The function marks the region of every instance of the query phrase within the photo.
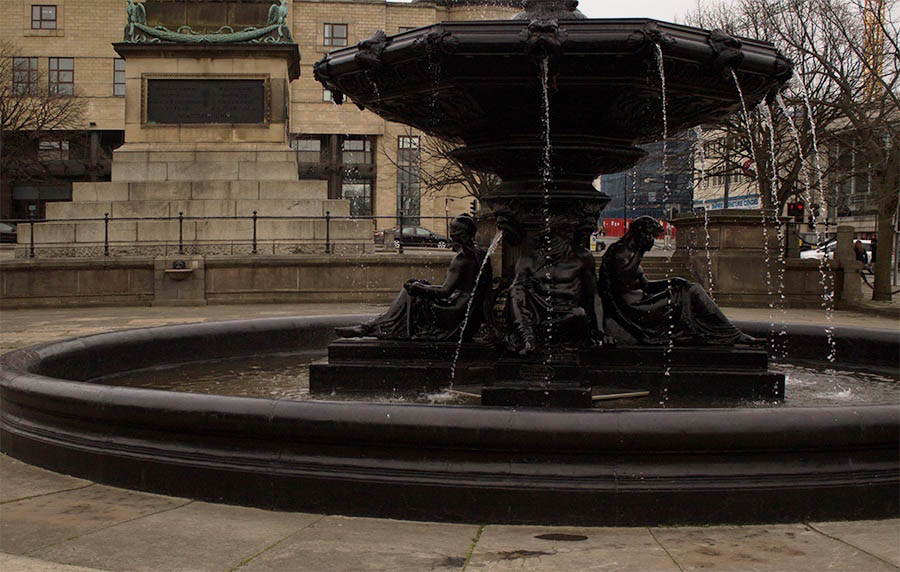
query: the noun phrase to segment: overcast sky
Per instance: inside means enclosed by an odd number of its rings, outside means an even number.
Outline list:
[[[686,13],[696,9],[697,0],[579,0],[579,10],[590,18],[647,17],[667,21],[683,20]]]

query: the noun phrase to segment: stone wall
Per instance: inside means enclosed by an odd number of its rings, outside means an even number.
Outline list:
[[[453,253],[436,252],[424,255],[268,256],[201,257],[177,256],[127,258],[101,257],[81,259],[41,259],[0,261],[0,308],[18,308],[101,305],[210,304],[281,302],[357,302],[386,303],[391,301],[408,278],[425,279],[433,283],[442,282]],[[185,269],[191,270],[188,276],[175,272],[177,260],[183,260]]]
[[[828,260],[822,268],[817,260],[786,259],[781,262],[778,254],[783,246],[779,241],[778,225],[773,211],[766,211],[765,218],[759,209],[727,209],[709,212],[707,217],[692,215],[677,218],[674,222],[677,229],[676,252],[672,258],[688,267],[694,279],[712,293],[718,303],[723,305],[760,307],[783,304],[787,307],[820,307],[823,301],[823,295],[833,293],[839,301],[843,282],[842,265]],[[785,293],[783,302],[777,293],[780,289]]]

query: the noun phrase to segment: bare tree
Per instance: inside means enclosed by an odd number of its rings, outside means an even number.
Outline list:
[[[809,205],[828,202],[825,189],[818,187],[815,172],[814,143],[824,137],[825,127],[833,123],[839,115],[832,107],[821,103],[838,95],[837,85],[820,82],[801,86],[795,79],[776,98],[745,114],[742,109],[710,126],[716,144],[705,146],[706,165],[702,177],[723,176],[732,179],[750,178],[758,187],[762,207],[781,209],[782,205],[793,198],[804,200]],[[729,5],[719,3],[702,5],[687,18],[691,24],[710,29],[720,28],[733,35],[775,41],[775,34],[765,16],[755,5],[755,0],[748,0]],[[828,169],[828,162],[818,161],[819,169]],[[795,55],[788,50],[786,56],[796,63]]]
[[[46,77],[37,70],[35,58],[21,57],[15,45],[7,41],[0,41],[0,173],[5,184],[12,180],[23,181],[38,181],[46,179],[50,175],[46,162],[41,159],[41,142],[57,141],[55,133],[79,128],[83,125],[84,105],[82,99],[72,94],[51,92]]]
[[[461,143],[425,134],[421,136],[419,164],[419,179],[425,194],[441,194],[451,190],[460,188],[468,195],[478,200],[496,188],[501,181],[496,175],[471,169],[458,160],[451,152],[462,144]],[[402,164],[382,147],[382,153],[398,170],[409,168]],[[407,130],[409,136],[416,136],[412,129]]]
[[[771,112],[777,122],[774,130],[775,152],[771,153],[766,131],[751,118],[749,127],[741,122],[726,121],[719,127],[734,137],[743,155],[737,155],[738,161],[750,159],[756,167],[762,192],[780,200],[800,189],[797,177],[812,190],[811,194],[837,208],[840,198],[834,191],[841,177],[852,177],[864,172],[869,182],[871,199],[877,203],[878,246],[875,268],[874,300],[890,300],[890,264],[894,241],[892,220],[897,208],[900,180],[900,99],[900,50],[897,43],[897,0],[740,0],[730,8],[702,8],[690,18],[696,24],[712,28],[720,24],[733,33],[751,35],[772,41],[795,63],[795,78],[782,95],[784,107]],[[838,161],[828,161],[826,154],[839,146],[854,153],[856,167],[851,173]],[[774,168],[775,189],[766,190],[772,164]],[[716,23],[715,18],[729,20]]]

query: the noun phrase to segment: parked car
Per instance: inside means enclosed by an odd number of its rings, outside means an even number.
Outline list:
[[[425,228],[417,226],[404,226],[402,233],[402,244],[405,246],[434,246],[440,248],[447,248],[450,244],[450,239]],[[382,230],[375,232],[374,237],[376,244],[384,244],[387,235],[393,236],[393,243],[395,247],[399,247],[401,234],[399,226],[396,226],[391,229]]]
[[[0,222],[0,243],[17,243],[17,229],[16,225],[9,223]]]
[[[820,260],[824,257],[831,260],[833,258],[837,243],[836,240],[831,240],[821,247],[800,252],[800,259],[811,259]],[[871,240],[859,240],[865,249],[871,264],[872,261],[872,255]]]

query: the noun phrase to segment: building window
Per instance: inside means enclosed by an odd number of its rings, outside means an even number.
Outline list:
[[[74,58],[52,57],[49,60],[49,91],[51,95],[74,95]]]
[[[42,161],[64,161],[69,159],[69,141],[51,140],[47,141],[39,141],[38,158]]]
[[[372,153],[372,141],[367,137],[345,137],[341,142],[341,163],[343,167],[343,180],[341,186],[341,197],[350,201],[350,215],[354,217],[369,216],[373,215],[372,202],[372,178],[371,167],[373,162]]]
[[[125,60],[120,58],[114,59],[114,71],[113,96],[125,96]]]
[[[357,217],[372,216],[372,181],[361,179],[345,179],[342,185],[342,198],[350,201],[350,217]]]
[[[38,73],[38,57],[13,57],[13,90],[16,95],[36,95],[37,91]]]
[[[342,144],[342,164],[347,165],[360,165],[372,163],[371,142],[368,138],[346,138]]]
[[[348,40],[348,28],[347,24],[336,24],[324,23],[324,46],[347,46]]]
[[[300,178],[310,180],[326,180],[328,184],[328,199],[347,199],[350,203],[350,215],[356,217],[364,217],[373,215],[373,197],[375,189],[376,170],[373,158],[374,137],[328,134],[330,135],[300,135],[290,143],[296,153]]]
[[[416,225],[420,223],[421,188],[420,181],[420,138],[416,136],[399,136],[398,141],[398,155],[397,168],[398,189],[397,200],[398,224],[402,213],[404,224]]]
[[[332,92],[328,89],[323,89],[323,102],[333,102]]]
[[[325,173],[323,151],[327,146],[323,144],[322,136],[314,136],[310,137],[300,138],[292,140],[291,145],[296,152],[300,179],[306,179],[319,180],[323,178],[323,174]]]
[[[54,5],[31,5],[31,29],[57,29],[57,7]]]

